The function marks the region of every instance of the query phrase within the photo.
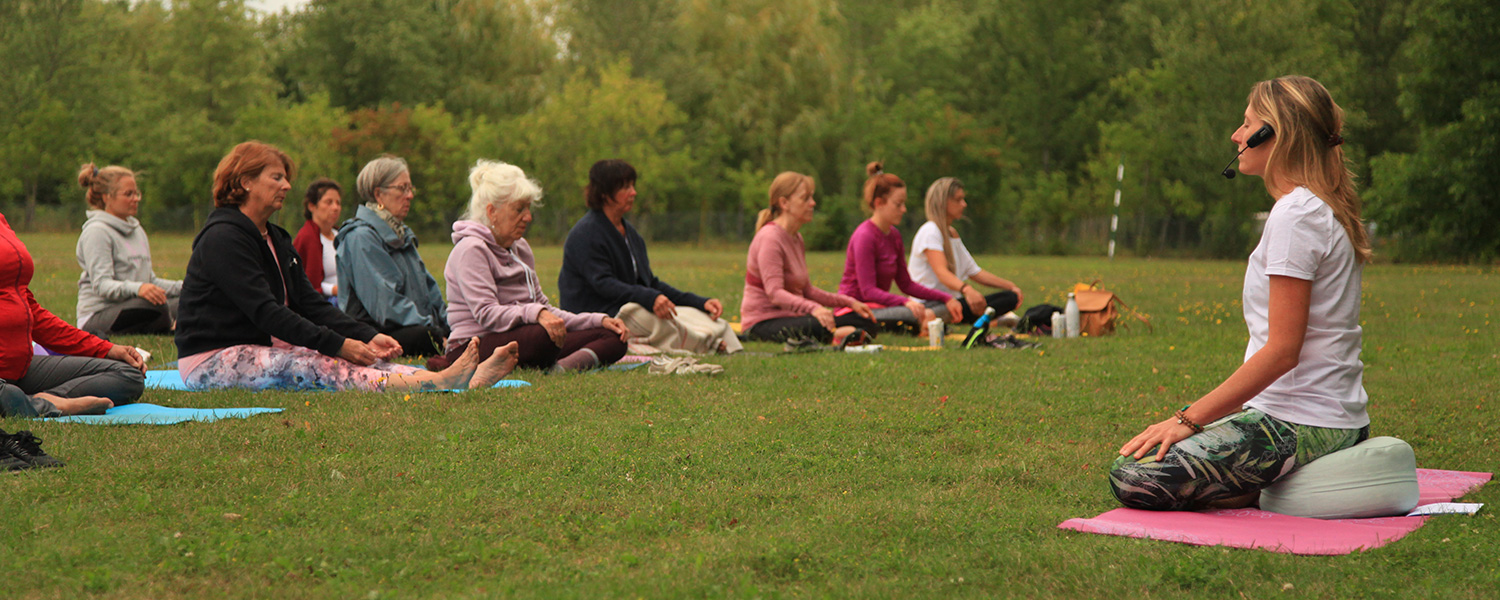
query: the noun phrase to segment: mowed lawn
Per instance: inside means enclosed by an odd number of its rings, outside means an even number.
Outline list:
[[[1027,304],[1061,302],[1065,287],[1097,279],[1153,319],[1154,332],[1137,325],[1111,338],[1052,340],[1032,351],[960,351],[774,356],[778,346],[749,343],[753,355],[710,358],[727,369],[715,377],[660,377],[641,370],[564,375],[521,372],[533,387],[460,394],[148,392],[144,402],[191,407],[267,406],[287,409],[281,414],[207,424],[108,427],[8,421],[5,430],[30,428],[68,467],[9,475],[0,484],[0,558],[6,566],[6,596],[17,598],[799,597],[1322,598],[1494,598],[1500,583],[1500,528],[1493,503],[1476,516],[1441,517],[1388,547],[1343,557],[1307,557],[1080,534],[1056,529],[1058,522],[1115,508],[1103,474],[1118,446],[1138,430],[1212,388],[1241,361],[1246,335],[1240,312],[1242,262],[981,256],[980,264],[1020,283]],[[1494,472],[1500,455],[1500,278],[1495,267],[1374,265],[1366,270],[1363,318],[1373,434],[1410,441],[1422,467]],[[745,250],[653,247],[654,269],[673,285],[718,296],[737,319]],[[44,306],[72,321],[78,272],[72,235],[23,235],[39,266],[32,288]],[[153,235],[158,274],[180,278],[187,260],[189,235]],[[833,289],[842,268],[841,254],[810,256],[815,283]],[[540,248],[539,269],[548,291],[554,291],[561,249]],[[176,359],[170,337],[125,338],[156,353],[157,365]],[[439,277],[450,246],[430,235],[423,254]],[[1465,501],[1500,503],[1500,485],[1492,483]],[[920,345],[924,339],[884,336],[887,345]]]

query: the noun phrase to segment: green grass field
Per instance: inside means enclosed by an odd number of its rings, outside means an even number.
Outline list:
[[[1500,524],[1491,505],[1474,517],[1442,517],[1383,549],[1341,557],[1305,557],[1080,534],[1056,529],[1058,522],[1115,508],[1102,474],[1116,448],[1138,430],[1213,387],[1241,361],[1246,335],[1238,304],[1244,263],[980,256],[981,265],[1015,279],[1026,291],[1025,304],[1056,303],[1070,284],[1098,279],[1156,323],[1102,339],[1046,340],[1042,350],[721,357],[726,373],[715,377],[657,377],[638,371],[558,375],[522,372],[533,388],[461,394],[147,392],[144,402],[189,407],[270,406],[284,413],[208,424],[120,428],[9,421],[5,429],[31,428],[67,468],[10,475],[0,486],[0,558],[8,568],[6,595],[18,598],[798,597],[1325,598],[1494,598],[1500,582]],[[1376,265],[1365,270],[1365,377],[1376,434],[1410,441],[1422,467],[1494,472],[1500,443],[1500,280],[1494,267]],[[720,297],[736,318],[743,279],[744,249],[653,248],[654,268],[667,282]],[[25,235],[38,267],[32,288],[45,306],[72,322],[78,273],[71,235]],[[153,240],[158,274],[181,277],[190,237],[157,234]],[[843,256],[810,256],[816,285],[835,287]],[[156,364],[176,359],[170,337],[138,337],[125,340],[154,351]],[[561,250],[542,248],[538,268],[553,290]],[[429,267],[439,275],[449,246],[425,245]],[[1500,502],[1500,485],[1490,484],[1465,501]],[[918,346],[923,340],[886,336],[882,343]]]

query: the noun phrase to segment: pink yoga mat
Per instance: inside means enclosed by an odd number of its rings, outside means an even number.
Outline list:
[[[1060,524],[1059,528],[1089,533],[1153,539],[1199,545],[1219,545],[1241,548],[1252,548],[1302,555],[1344,555],[1358,550],[1377,548],[1420,528],[1428,517],[1394,517],[1365,519],[1323,520],[1282,515],[1256,509],[1223,510],[1199,512],[1173,511],[1153,511],[1119,508],[1089,519],[1070,519]],[[1481,486],[1492,478],[1490,473],[1417,469],[1421,505],[1451,501]]]

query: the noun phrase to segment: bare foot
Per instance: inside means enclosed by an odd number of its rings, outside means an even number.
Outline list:
[[[446,368],[439,372],[439,377],[433,382],[442,389],[452,389],[464,386],[473,376],[480,363],[478,344],[478,339],[471,339],[463,353]]]
[[[496,349],[489,358],[479,365],[469,383],[469,388],[474,389],[490,387],[510,373],[515,367],[518,361],[518,345],[515,341]]]
[[[108,409],[114,406],[111,400],[102,397],[92,396],[83,396],[72,398],[63,398],[49,393],[37,393],[35,397],[51,402],[64,416],[86,414],[102,414]]]

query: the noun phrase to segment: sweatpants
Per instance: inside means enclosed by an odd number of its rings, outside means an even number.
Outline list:
[[[144,376],[140,370],[124,362],[111,359],[74,356],[33,356],[26,374],[17,381],[0,380],[0,417],[22,417],[26,418],[62,416],[60,411],[49,401],[34,396],[39,393],[46,393],[65,398],[92,396],[108,398],[116,405],[130,404],[139,399],[144,390]]]
[[[90,316],[88,320],[80,329],[106,339],[110,336],[120,334],[137,334],[166,333],[171,331],[177,315],[179,298],[169,298],[165,305],[157,305],[138,297],[111,305]]]
[[[526,324],[504,332],[486,334],[479,337],[479,355],[482,360],[488,358],[495,349],[514,341],[518,346],[518,366],[530,368],[550,368],[560,360],[584,349],[594,352],[599,365],[610,365],[620,360],[627,352],[627,344],[620,340],[619,334],[602,327],[580,330],[568,331],[561,346],[556,345],[540,324]],[[435,361],[429,361],[429,367],[446,367],[461,355],[469,343],[468,339],[455,340],[448,345],[453,348],[446,354],[440,364]]]

